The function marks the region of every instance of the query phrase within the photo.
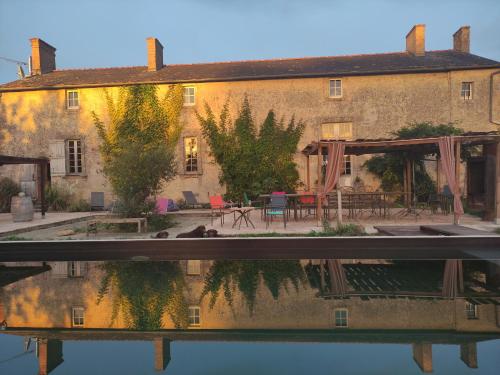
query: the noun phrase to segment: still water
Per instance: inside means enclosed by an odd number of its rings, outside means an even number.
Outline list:
[[[0,374],[152,374],[160,372],[179,374],[415,374],[431,372],[438,374],[498,374],[500,370],[500,265],[492,261],[466,261],[324,260],[297,260],[135,261],[9,262],[0,264],[0,319],[3,323],[0,333]]]

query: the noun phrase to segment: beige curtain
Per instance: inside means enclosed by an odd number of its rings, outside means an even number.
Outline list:
[[[323,194],[329,194],[335,187],[339,180],[340,176],[341,169],[343,168],[343,164],[345,148],[345,144],[342,142],[335,142],[328,144],[328,155],[326,169],[325,182]]]
[[[454,298],[458,296],[458,292],[464,292],[462,261],[460,260],[446,260],[444,271],[442,293],[443,297],[447,297]]]
[[[340,260],[336,259],[327,259],[328,268],[330,279],[330,291],[333,295],[344,296],[347,290],[347,284],[345,272],[342,265]]]
[[[438,142],[440,154],[440,158],[442,169],[446,177],[448,185],[450,189],[454,196],[454,213],[456,220],[464,213],[460,193],[459,186],[457,182],[457,177],[455,173],[455,163],[461,160],[455,160],[454,151],[454,139],[450,136],[445,137],[440,137]]]

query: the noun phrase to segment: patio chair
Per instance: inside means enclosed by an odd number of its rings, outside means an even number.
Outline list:
[[[272,194],[270,200],[269,204],[267,206],[264,211],[264,215],[266,222],[266,228],[270,227],[269,226],[269,222],[272,222],[273,217],[283,216],[284,227],[286,230],[287,212],[287,200],[285,194]]]
[[[201,205],[197,200],[193,192],[191,191],[182,191],[182,193],[184,197],[186,205],[193,208],[197,206],[200,207],[201,207]]]
[[[215,216],[219,213],[221,220],[221,226],[223,226],[224,222],[224,216],[228,214],[233,213],[234,215],[234,212],[227,209],[232,207],[232,203],[226,202],[223,200],[222,196],[218,195],[216,196],[210,196],[209,198],[211,209],[211,225],[213,225],[213,221]]]
[[[157,214],[163,215],[168,212],[178,211],[179,209],[178,207],[172,199],[164,198],[158,198],[156,202],[156,204],[155,209]]]
[[[302,214],[302,210],[304,209],[306,213],[305,217],[309,216],[310,215],[316,215],[316,211],[317,207],[316,202],[316,198],[313,192],[304,192],[303,195],[298,197],[298,201],[300,216],[301,220],[303,216]]]

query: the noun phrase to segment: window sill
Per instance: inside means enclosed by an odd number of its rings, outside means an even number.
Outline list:
[[[180,178],[181,177],[190,178],[196,177],[199,177],[203,174],[200,172],[182,172],[184,173],[179,173]]]
[[[67,174],[63,176],[60,177],[67,178],[85,178],[85,179],[89,176],[86,174]]]
[[[335,101],[340,101],[344,99],[344,97],[342,96],[338,97],[327,97],[328,100]]]

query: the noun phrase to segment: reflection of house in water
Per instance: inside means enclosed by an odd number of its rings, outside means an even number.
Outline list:
[[[111,270],[122,274],[109,284],[106,291],[101,290],[107,274],[104,262],[49,262],[51,270],[6,286],[1,294],[3,309],[0,319],[8,322],[8,333],[38,337],[41,372],[47,373],[62,361],[62,340],[148,340],[154,342],[156,369],[164,369],[170,358],[170,342],[179,340],[308,342],[397,343],[412,344],[414,358],[424,372],[432,369],[432,344],[460,344],[462,359],[468,367],[477,367],[476,342],[500,338],[500,314],[498,292],[470,262],[463,265],[464,289],[453,298],[442,296],[444,262],[433,261],[408,264],[395,262],[382,262],[375,264],[337,263],[347,279],[343,296],[331,293],[329,286],[330,268],[303,261],[293,261],[286,267],[279,261],[182,261],[178,262],[123,262]],[[130,308],[130,303],[144,303],[160,295],[165,301],[162,320],[158,329],[153,322]],[[169,286],[182,288],[183,301],[171,300],[156,290],[154,280],[165,276],[162,272],[175,272],[182,269],[183,282],[174,276],[165,278],[176,282]],[[232,295],[230,305],[222,282],[219,289],[213,287],[200,302],[200,297],[211,279],[222,276],[227,279]],[[299,279],[297,291],[292,285],[294,278],[287,271],[297,273],[297,266],[305,276]],[[117,297],[129,300],[122,304],[128,308],[112,311]],[[184,329],[177,329],[172,318],[183,314],[186,318],[178,320]],[[137,321],[142,322],[141,331],[134,329]],[[250,298],[254,298],[253,308],[249,309]]]

